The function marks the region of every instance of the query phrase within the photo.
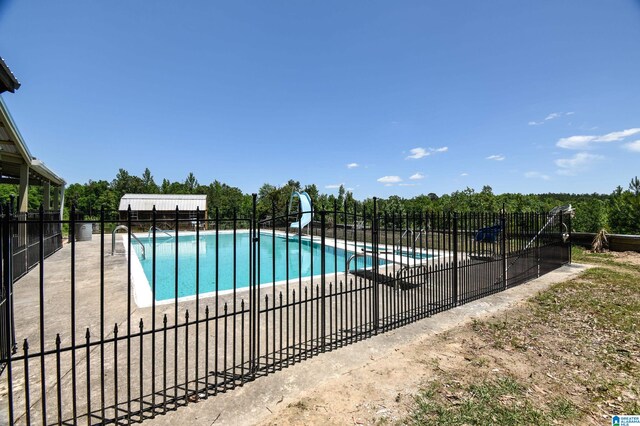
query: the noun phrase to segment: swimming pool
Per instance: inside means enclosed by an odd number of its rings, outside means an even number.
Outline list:
[[[411,249],[405,249],[404,251],[400,250],[395,250],[394,252],[396,255],[409,257],[409,258],[418,260],[429,259],[430,259],[436,256],[423,251],[414,251]]]
[[[215,233],[200,234],[199,242],[199,293],[226,292],[236,289],[245,289],[249,286],[250,270],[249,257],[250,235],[246,232],[236,232],[235,238],[233,232],[219,232],[217,247]],[[287,280],[294,281],[303,278],[320,275],[321,267],[321,245],[317,236],[312,243],[308,237],[299,240],[297,235],[290,235],[287,249],[287,236],[276,234],[275,241],[272,233],[260,233],[259,284],[266,284],[274,282],[274,254],[275,256],[275,282]],[[156,264],[155,275],[155,298],[158,302],[176,300],[176,242],[174,238],[158,234],[156,238],[155,251]],[[178,237],[178,298],[196,296],[196,234],[185,234]],[[150,296],[153,279],[153,237],[138,237],[145,248],[145,255],[143,259],[141,246],[132,243],[132,248],[137,255],[136,259],[143,273],[136,274],[134,265],[134,286],[147,286],[136,290],[136,295],[142,290]],[[342,248],[325,245],[325,274],[345,272],[345,263],[353,253]],[[357,257],[357,268],[372,267],[372,258]],[[379,260],[379,264],[384,264],[384,260]]]

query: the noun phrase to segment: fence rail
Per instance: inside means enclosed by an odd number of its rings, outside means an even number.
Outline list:
[[[257,218],[255,200],[251,218],[221,218],[218,213],[205,221],[198,217],[192,231],[184,231],[186,223],[176,210],[171,231],[158,230],[156,213],[141,225],[150,231],[136,234],[145,246],[146,258],[139,257],[138,244],[132,244],[132,218],[112,220],[102,211],[98,232],[90,242],[75,242],[76,211],[69,222],[40,217],[17,217],[4,211],[2,226],[3,290],[2,313],[1,338],[12,336],[20,344],[17,352],[6,348],[0,361],[5,364],[6,409],[0,411],[4,423],[44,424],[74,422],[97,424],[140,421],[224,392],[313,356],[404,325],[538,277],[570,261],[570,244],[563,232],[563,215],[550,223],[548,215],[535,213],[492,214],[427,212],[402,214],[372,210],[336,205],[332,211],[315,212],[307,229],[290,230],[287,224],[300,219],[300,215],[278,214],[274,208],[269,218]],[[14,237],[21,227],[37,230],[39,268],[15,281],[15,250]],[[44,261],[46,225],[56,228],[68,224],[70,244],[48,262]],[[116,253],[111,256],[110,229],[125,225]]]

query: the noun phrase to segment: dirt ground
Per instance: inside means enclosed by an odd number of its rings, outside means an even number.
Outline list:
[[[617,261],[631,264],[636,265],[640,265],[640,253],[628,251],[626,252],[609,252],[608,254],[612,256]]]
[[[581,277],[555,287],[534,298],[496,316],[476,320],[435,336],[417,337],[413,342],[397,347],[391,354],[378,358],[371,357],[369,362],[321,385],[309,388],[293,401],[283,401],[274,408],[270,417],[261,423],[266,425],[369,424],[423,423],[415,417],[417,396],[426,389],[434,389],[441,408],[447,410],[466,401],[469,397],[468,386],[508,378],[522,385],[522,392],[518,399],[543,413],[555,413],[554,407],[564,407],[561,411],[567,420],[564,424],[602,424],[610,421],[610,414],[638,407],[640,350],[637,337],[629,339],[629,335],[616,336],[615,329],[621,325],[599,324],[600,316],[590,313],[590,304],[574,304],[574,299],[589,301],[598,311],[604,302],[589,299],[589,294],[607,292],[606,282],[600,284],[585,272]],[[605,255],[611,265],[605,265],[609,274],[623,273],[640,283],[640,254],[630,252]],[[623,303],[630,298],[637,303],[639,295],[634,290],[628,294],[619,291],[621,300],[612,303]],[[512,396],[506,395],[503,404],[521,404]],[[622,270],[614,266],[620,263],[636,266]],[[572,311],[557,307],[572,306]]]
[[[534,376],[547,387],[554,386],[556,369],[552,366],[533,365],[519,352],[492,348],[471,326],[458,328],[429,339],[420,339],[411,344],[398,348],[392,355],[378,359],[372,359],[370,363],[324,385],[310,389],[296,402],[283,406],[273,413],[273,417],[262,423],[268,425],[314,425],[377,424],[394,423],[405,419],[414,408],[414,400],[419,390],[435,380],[444,380],[447,384],[458,379],[469,381],[471,377],[499,377],[509,374],[525,380]],[[446,396],[454,404],[457,398],[454,391]],[[540,397],[544,398],[545,390],[539,389]]]

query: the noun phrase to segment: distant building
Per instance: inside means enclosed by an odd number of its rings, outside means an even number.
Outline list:
[[[153,211],[154,205],[156,210],[156,219],[158,227],[167,228],[174,228],[176,215],[175,216],[177,206],[179,213],[178,217],[181,221],[180,228],[194,228],[198,223],[197,218],[199,218],[201,228],[205,226],[205,222],[207,219],[207,196],[198,194],[126,194],[120,199],[119,210],[120,220],[124,222],[128,220],[128,209],[131,208],[131,221],[133,225],[146,229],[151,228],[151,221],[153,217]]]

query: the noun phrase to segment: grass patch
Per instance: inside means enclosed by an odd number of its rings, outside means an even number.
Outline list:
[[[591,264],[604,263],[613,263],[615,259],[612,253],[594,253],[581,247],[573,246],[572,249],[572,261],[578,263],[587,263]]]
[[[301,411],[305,411],[309,409],[309,403],[305,398],[294,403],[291,403],[287,406],[297,409]]]
[[[485,425],[489,424],[512,425],[534,424],[539,425],[550,425],[559,420],[566,420],[575,417],[577,413],[575,406],[568,400],[563,398],[557,398],[552,400],[547,407],[538,407],[527,396],[526,387],[513,378],[509,377],[501,377],[464,386],[457,382],[451,381],[444,383],[432,383],[430,387],[420,392],[416,399],[416,408],[407,423],[418,425],[468,424],[473,425]]]
[[[635,333],[640,323],[640,278],[637,274],[625,270],[596,267],[584,272],[579,279],[555,286],[534,298],[535,313],[542,319],[549,319],[554,315],[561,315],[577,324],[585,324],[594,329],[607,332],[615,335],[621,332]]]
[[[459,350],[467,351],[467,364],[433,371],[437,377],[417,395],[412,411],[401,423],[426,425],[453,424],[481,425],[486,424],[557,424],[566,421],[571,424],[599,424],[612,413],[639,413],[640,409],[640,270],[636,257],[611,253],[597,254],[574,248],[573,261],[595,265],[575,279],[555,285],[531,299],[520,307],[488,319],[478,320],[447,335],[447,340],[458,344]]]

